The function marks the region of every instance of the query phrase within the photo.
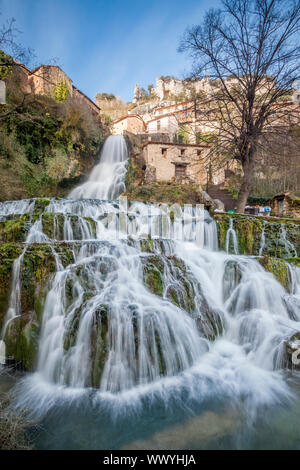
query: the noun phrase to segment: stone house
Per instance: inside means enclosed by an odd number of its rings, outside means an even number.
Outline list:
[[[289,192],[285,192],[274,196],[270,201],[272,210],[275,216],[284,217],[300,218],[300,198]]]
[[[162,133],[167,135],[171,140],[178,131],[179,125],[178,121],[176,117],[173,113],[155,117],[147,122],[147,131],[149,135],[154,134]]]
[[[14,69],[14,77],[19,84],[20,89],[25,93],[32,93],[38,95],[45,95],[53,97],[55,86],[63,82],[67,87],[70,96],[78,99],[83,102],[99,117],[100,108],[86,95],[73,85],[72,81],[64,71],[59,66],[53,65],[42,65],[32,70],[29,69],[23,64],[16,63],[13,65]]]
[[[67,75],[59,66],[49,65],[42,65],[32,70],[29,76],[29,82],[31,86],[32,91],[34,94],[45,95],[53,96],[53,92],[56,85],[62,82],[66,85],[71,97],[73,94],[73,90],[72,81]]]
[[[128,114],[114,121],[113,126],[112,133],[115,134],[123,134],[125,131],[130,132],[134,134],[139,134],[146,133],[146,125],[142,117],[136,114]]]
[[[161,181],[163,182],[179,180],[184,183],[193,182],[203,184],[206,180],[205,158],[209,151],[209,147],[204,145],[184,144],[186,145],[167,142],[153,142],[150,140],[143,144],[143,154],[147,167],[146,172],[152,175],[150,182]]]

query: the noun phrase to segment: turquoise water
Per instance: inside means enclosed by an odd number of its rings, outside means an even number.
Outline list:
[[[39,432],[34,436],[36,449],[66,449],[115,450],[119,449],[134,450],[166,450],[225,449],[300,449],[300,377],[293,373],[285,377],[293,396],[291,400],[282,399],[280,404],[258,407],[254,417],[247,407],[247,396],[242,401],[217,399],[213,390],[214,398],[202,400],[193,399],[185,392],[170,394],[168,402],[158,398],[154,399],[144,398],[138,407],[129,405],[115,411],[117,407],[104,398],[101,400],[95,391],[88,390],[82,395],[69,401],[57,399],[43,418],[38,420]],[[1,377],[0,390],[10,391],[14,392],[14,388],[22,379],[18,376]]]

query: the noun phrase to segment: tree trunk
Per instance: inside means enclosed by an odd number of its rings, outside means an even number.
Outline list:
[[[253,158],[251,158],[249,163],[249,161],[243,165],[243,171],[244,173],[242,182],[238,197],[237,204],[237,208],[236,212],[244,214],[245,207],[251,188],[251,184],[252,174],[254,167],[254,163]]]

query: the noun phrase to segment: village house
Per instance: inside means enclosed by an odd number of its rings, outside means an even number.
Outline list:
[[[224,165],[220,164],[212,153],[212,140],[219,126],[218,119],[219,108],[215,106],[200,106],[196,99],[192,99],[193,92],[203,92],[208,96],[212,96],[221,84],[207,77],[200,80],[183,81],[170,77],[161,77],[156,80],[156,86],[151,89],[151,99],[145,99],[145,90],[141,89],[135,84],[133,103],[137,104],[133,110],[113,122],[113,134],[122,134],[129,132],[140,136],[143,144],[143,154],[146,164],[145,176],[148,183],[156,181],[172,181],[179,180],[184,183],[194,182],[205,186],[209,181],[209,186],[218,189],[224,188],[233,175],[240,175],[242,170],[238,161],[233,159]],[[282,116],[289,112],[289,124],[293,123],[293,116],[295,111],[299,112],[299,104],[285,103],[275,103],[276,111],[275,117],[270,124],[273,128],[282,122]],[[266,91],[272,82],[267,79],[260,92]],[[185,101],[175,99],[180,95],[188,97]],[[226,80],[233,86],[236,81],[230,77]]]
[[[14,66],[14,76],[18,78],[20,86],[25,93],[32,93],[38,95],[44,95],[53,97],[55,88],[58,84],[62,83],[66,86],[70,96],[78,99],[87,105],[92,110],[95,115],[99,116],[100,108],[85,94],[73,85],[72,81],[64,71],[58,65],[42,65],[31,70],[23,64],[16,64]]]
[[[300,218],[300,198],[296,196],[290,192],[286,192],[274,196],[271,200],[271,206],[273,214],[280,217],[285,217]]]
[[[115,134],[121,134],[123,135],[125,131],[130,132],[134,134],[139,134],[148,132],[147,131],[147,127],[142,117],[136,114],[128,114],[114,121],[113,126],[112,133]]]
[[[225,168],[213,168],[210,164],[210,146],[202,144],[188,144],[152,141],[149,135],[149,140],[143,143],[143,154],[146,164],[146,177],[147,183],[174,181],[179,181],[182,183],[196,183],[204,186],[207,182],[208,178],[214,184],[220,184],[224,182],[228,174],[228,166]],[[231,172],[235,169],[233,163]]]

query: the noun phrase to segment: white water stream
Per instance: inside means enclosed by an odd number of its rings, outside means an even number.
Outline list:
[[[60,400],[71,403],[93,390],[92,403],[105,402],[115,412],[133,407],[137,410],[142,399],[154,400],[158,395],[167,406],[171,396],[183,406],[188,406],[188,400],[202,401],[210,397],[229,398],[234,402],[243,401],[249,419],[255,415],[259,407],[288,400],[292,395],[281,371],[285,366],[285,341],[300,329],[300,268],[291,267],[291,285],[289,293],[254,258],[239,256],[236,235],[231,222],[226,241],[227,252],[232,239],[235,255],[217,251],[218,244],[216,224],[202,208],[179,208],[175,218],[167,206],[159,207],[136,202],[127,204],[126,200],[114,201],[123,191],[127,159],[126,143],[121,136],[111,136],[105,143],[101,160],[86,183],[72,191],[68,200],[51,199],[46,211],[64,218],[63,234],[57,226],[52,240],[44,234],[41,218],[32,226],[26,243],[48,242],[56,259],[57,271],[49,286],[49,291],[45,302],[36,372],[25,379],[18,394],[19,406],[29,408],[42,416]],[[20,269],[23,253],[14,265],[11,299],[5,325],[20,313]],[[1,215],[34,211],[34,201],[14,203],[1,203]],[[64,267],[55,249],[57,239],[69,243],[73,253],[73,262]],[[153,273],[152,283],[157,282],[159,295],[155,295],[145,280],[145,273]],[[151,233],[152,243],[147,239]]]

